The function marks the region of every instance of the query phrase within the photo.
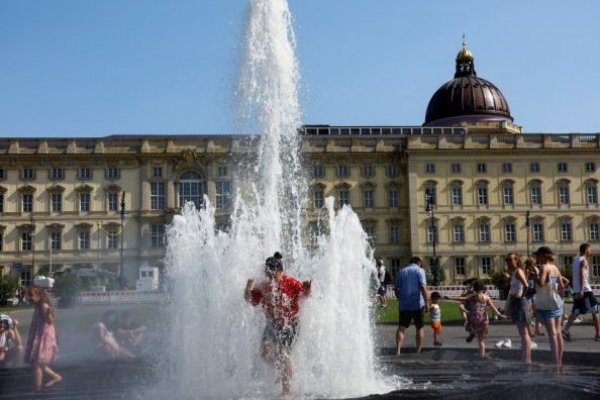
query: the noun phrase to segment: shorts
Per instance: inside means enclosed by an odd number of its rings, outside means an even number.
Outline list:
[[[385,296],[386,294],[386,289],[383,285],[379,287],[377,291],[377,295],[381,296]]]
[[[578,315],[582,315],[590,312],[594,314],[598,313],[598,304],[595,296],[593,292],[584,292],[583,297],[578,299],[578,294],[574,294],[573,306],[572,310],[572,314]]]
[[[541,323],[544,323],[553,319],[560,318],[562,317],[563,313],[563,307],[560,308],[555,310],[536,310],[536,320]]]
[[[424,326],[424,308],[416,310],[399,310],[399,326],[407,328],[410,326],[411,320],[414,320],[414,324],[418,330]]]
[[[523,323],[529,324],[531,321],[530,316],[528,310],[528,303],[527,299],[523,297],[519,298],[509,297],[507,308],[507,313],[511,318],[512,322],[516,324]]]
[[[291,348],[294,343],[297,336],[297,324],[295,323],[283,325],[279,325],[274,323],[268,320],[263,332],[262,339],[263,342],[269,343],[288,348]]]
[[[442,325],[441,320],[432,320],[430,323],[432,329],[436,332],[441,332],[442,328]]]

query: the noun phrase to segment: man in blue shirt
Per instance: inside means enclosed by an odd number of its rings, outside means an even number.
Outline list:
[[[402,345],[404,338],[404,330],[410,326],[411,320],[414,320],[416,331],[416,353],[421,351],[424,335],[424,310],[428,300],[427,286],[425,273],[422,267],[422,260],[415,256],[410,259],[409,264],[397,273],[395,285],[395,291],[399,304],[399,324],[396,336],[396,354],[400,355]]]

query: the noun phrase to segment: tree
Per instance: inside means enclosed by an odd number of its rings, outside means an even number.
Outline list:
[[[82,284],[80,278],[68,270],[63,273],[56,276],[53,291],[55,295],[59,298],[59,305],[62,307],[69,307],[74,304],[81,290]]]
[[[0,277],[0,305],[8,305],[10,300],[16,296],[16,292],[18,287],[18,280],[4,277]]]

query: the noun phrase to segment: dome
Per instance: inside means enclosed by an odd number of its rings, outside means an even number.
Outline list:
[[[456,72],[453,80],[447,82],[435,92],[428,104],[424,125],[432,126],[449,125],[454,125],[461,122],[474,122],[484,120],[513,121],[507,101],[499,89],[492,83],[477,76],[474,66],[474,57],[463,41],[462,47],[456,57]]]

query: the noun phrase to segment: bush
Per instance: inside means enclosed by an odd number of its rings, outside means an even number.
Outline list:
[[[501,299],[506,299],[508,292],[509,286],[509,282],[506,278],[505,271],[495,271],[492,275],[490,280],[492,284],[494,284],[499,290]]]
[[[56,276],[53,291],[55,295],[59,298],[59,305],[63,307],[69,307],[74,304],[81,290],[82,286],[80,278],[69,271]]]
[[[0,305],[8,305],[10,300],[11,299],[16,296],[16,292],[18,287],[18,280],[4,277],[0,277]]]

